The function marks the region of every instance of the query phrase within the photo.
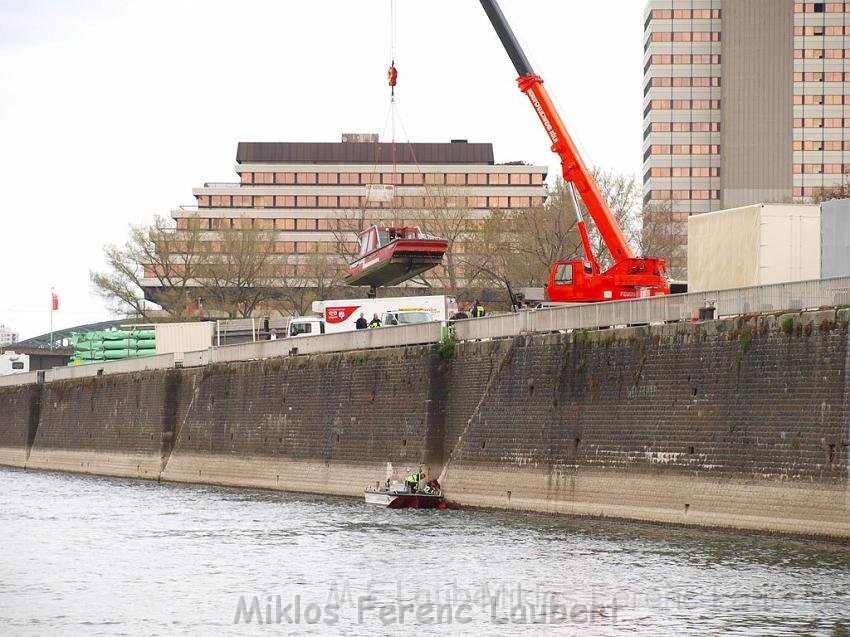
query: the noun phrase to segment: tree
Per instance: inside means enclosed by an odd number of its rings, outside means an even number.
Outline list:
[[[424,202],[425,206],[421,213],[421,229],[425,234],[447,240],[447,246],[442,265],[429,272],[428,276],[437,280],[438,284],[449,296],[468,296],[475,293],[472,290],[479,273],[475,267],[469,267],[474,260],[469,257],[477,250],[475,229],[479,224],[468,204],[467,196],[456,188],[429,185]]]
[[[493,284],[502,285],[509,283],[513,287],[541,287],[546,283],[551,267],[556,261],[578,258],[581,253],[581,246],[571,194],[563,181],[558,179],[547,200],[542,205],[521,209],[492,211],[485,219],[479,232],[481,248],[476,265]]]
[[[146,298],[165,310],[171,317],[179,319],[187,316],[189,307],[202,300],[206,308],[235,317],[246,317],[268,300],[278,298],[282,258],[275,253],[274,234],[270,231],[239,227],[211,231],[203,227],[205,220],[190,218],[183,227],[177,228],[157,216],[151,226],[131,226],[129,238],[123,247],[108,245],[104,248],[107,264],[106,272],[90,272],[90,279],[96,291],[118,313],[134,314],[153,321],[152,308],[144,302]]]
[[[595,168],[592,173],[601,192],[607,203],[612,215],[622,231],[627,243],[634,248],[638,242],[641,224],[641,202],[642,192],[636,178],[632,175],[619,174],[612,171]],[[609,248],[605,244],[599,231],[595,224],[591,221],[588,225],[592,248],[603,272],[613,264]],[[582,204],[587,219],[586,207]]]
[[[276,297],[278,293],[278,281],[280,270],[280,258],[275,255],[275,237],[273,232],[248,228],[231,228],[218,231],[216,240],[202,243],[201,257],[195,267],[194,277],[200,288],[199,293],[205,304],[211,310],[222,312],[231,317],[250,317],[260,304]]]
[[[821,188],[821,189],[816,190],[812,199],[814,203],[819,204],[829,200],[850,198],[850,182],[848,182],[847,176],[844,176],[840,184],[834,186]]]
[[[136,315],[146,320],[150,320],[151,305],[146,303],[142,283],[144,278],[156,280],[157,284],[150,292],[149,299],[177,318],[185,317],[188,301],[196,289],[193,280],[202,252],[200,230],[197,220],[191,220],[186,230],[181,232],[179,241],[175,241],[175,230],[161,216],[155,216],[152,226],[130,225],[130,236],[122,248],[110,243],[104,249],[108,271],[101,273],[90,271],[90,279],[97,293],[108,302],[111,310],[119,314]]]
[[[687,225],[688,213],[675,211],[673,201],[651,202],[644,206],[642,214],[642,225],[638,244],[641,255],[659,257],[666,259],[670,277],[679,280],[684,280],[687,276]]]
[[[311,251],[286,265],[281,277],[279,292],[280,309],[283,314],[305,315],[310,311],[313,300],[344,297],[352,290],[343,283],[347,272],[347,263],[345,255],[323,251],[323,244],[316,242]]]

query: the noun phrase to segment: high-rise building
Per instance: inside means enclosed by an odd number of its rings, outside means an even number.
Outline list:
[[[434,235],[441,235],[440,219],[434,219],[435,208],[441,208],[457,232],[452,248],[458,255],[474,251],[474,228],[493,209],[520,209],[543,204],[549,192],[545,183],[548,167],[518,163],[496,164],[492,144],[454,140],[450,143],[423,143],[401,144],[380,143],[375,135],[345,135],[340,143],[238,143],[235,171],[240,181],[229,183],[208,183],[192,190],[198,205],[171,210],[178,232],[188,230],[191,224],[199,224],[205,240],[216,244],[216,230],[248,228],[274,233],[275,254],[279,256],[281,281],[298,281],[298,286],[310,287],[316,253],[347,256],[356,250],[357,232],[371,225],[415,225]],[[425,274],[425,281],[436,289],[444,288],[443,271],[439,267]],[[155,298],[157,282],[151,269],[142,283],[150,299]],[[463,279],[463,265],[453,274]]]
[[[5,346],[10,345],[16,343],[19,339],[19,335],[11,330],[11,329],[4,325],[0,325],[0,346]]]
[[[802,3],[789,0],[649,0],[645,11],[644,202],[666,205],[682,216],[758,203],[796,200],[814,197],[820,190],[841,184],[850,170],[850,25],[850,2]]]

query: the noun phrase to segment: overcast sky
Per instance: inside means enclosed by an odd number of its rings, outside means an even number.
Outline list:
[[[60,296],[60,310],[53,315],[56,328],[111,318],[89,284],[89,270],[103,270],[102,245],[125,242],[129,223],[146,223],[180,205],[195,203],[190,190],[206,181],[233,181],[237,141],[338,141],[343,132],[383,132],[388,110],[386,72],[391,52],[390,0],[240,0],[0,0],[0,321],[27,338],[49,330],[51,285]],[[406,133],[396,130],[397,141],[438,142],[458,138],[493,143],[497,162],[517,160],[558,167],[540,123],[515,83],[515,71],[477,0],[397,0],[397,102]],[[644,2],[637,0],[501,0],[501,5],[538,73],[542,76],[589,163],[637,175],[641,167],[642,87],[642,27]]]

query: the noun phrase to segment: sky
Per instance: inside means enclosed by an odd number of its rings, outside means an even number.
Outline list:
[[[396,29],[391,29],[391,0],[0,0],[0,322],[26,338],[49,331],[51,286],[61,299],[52,321],[56,329],[113,318],[90,285],[89,272],[104,270],[103,246],[126,242],[129,224],[144,224],[184,204],[196,203],[190,191],[208,181],[236,181],[235,156],[238,141],[339,141],[342,133],[380,133],[384,142],[392,139],[392,127],[386,127],[389,101],[386,72],[394,49],[398,72],[396,141],[445,142],[457,138],[493,143],[497,163],[518,160],[557,168],[558,162],[526,97],[516,88],[515,71],[477,0],[396,0]],[[588,164],[638,176],[642,166],[643,2],[639,0],[500,0],[500,4],[534,68],[543,79]]]

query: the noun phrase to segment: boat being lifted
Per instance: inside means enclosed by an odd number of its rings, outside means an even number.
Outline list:
[[[393,227],[372,225],[359,234],[359,250],[357,259],[349,266],[349,274],[345,280],[346,284],[354,286],[369,286],[373,289],[378,287],[396,285],[439,265],[446,251],[448,243],[446,239],[433,238],[423,235],[418,227]]]

